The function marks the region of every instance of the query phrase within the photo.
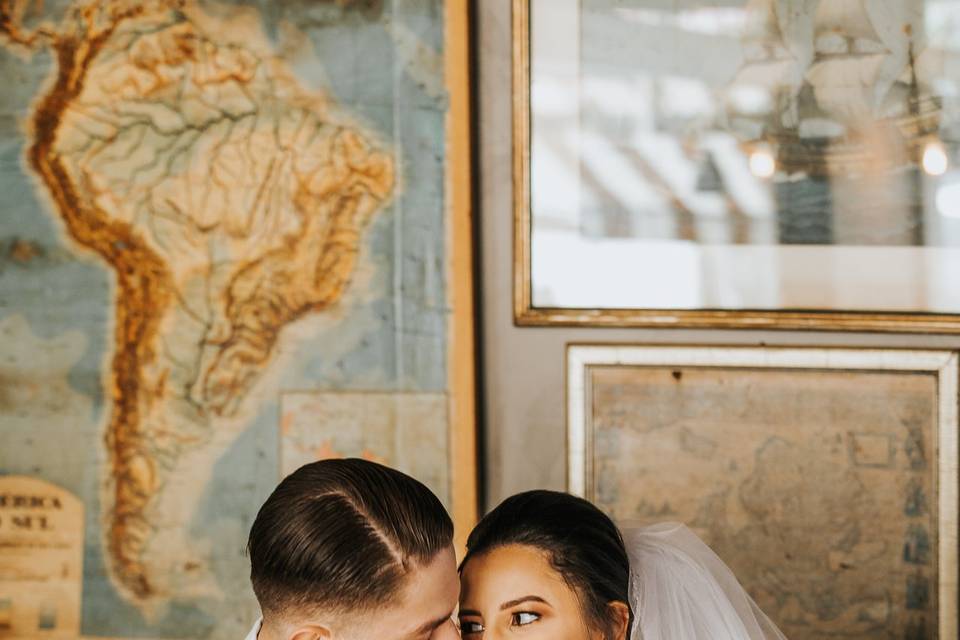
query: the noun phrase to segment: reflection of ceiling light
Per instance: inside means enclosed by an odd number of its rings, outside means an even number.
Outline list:
[[[952,218],[960,218],[960,183],[953,183],[938,187],[936,195],[936,208],[943,217]]]
[[[923,169],[928,175],[935,176],[941,176],[947,171],[949,163],[946,151],[942,143],[938,141],[933,141],[926,144],[923,151],[922,162]]]
[[[751,173],[757,178],[768,179],[774,175],[776,170],[776,162],[772,152],[768,148],[762,147],[753,150],[750,154],[749,159],[749,165]]]

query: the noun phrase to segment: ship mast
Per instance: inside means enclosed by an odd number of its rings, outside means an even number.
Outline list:
[[[855,127],[876,116],[876,106],[873,91],[882,68],[890,53],[883,43],[867,11],[863,0],[822,0],[815,15],[815,58],[805,77],[813,87],[818,104],[828,113],[842,122]]]

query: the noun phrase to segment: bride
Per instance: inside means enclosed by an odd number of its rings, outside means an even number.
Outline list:
[[[466,556],[461,566],[460,628],[463,640],[498,640],[502,638],[566,640],[785,640],[784,636],[752,601],[723,562],[689,530],[679,524],[662,524],[621,533],[610,519],[588,501],[559,492],[533,491],[512,496],[483,518],[469,537]]]

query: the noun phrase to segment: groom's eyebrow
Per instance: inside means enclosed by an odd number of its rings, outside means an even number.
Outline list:
[[[523,597],[508,601],[500,605],[500,610],[504,611],[511,608],[525,603],[534,602],[545,604],[550,606],[549,602],[542,598],[534,595],[529,595]]]
[[[425,623],[414,633],[414,636],[418,636],[425,633],[436,629],[448,621],[452,618],[452,613],[436,620]]]

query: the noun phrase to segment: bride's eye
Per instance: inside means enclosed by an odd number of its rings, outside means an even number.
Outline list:
[[[527,612],[514,613],[511,620],[511,626],[525,626],[533,623],[539,620],[541,616],[535,613]]]
[[[464,620],[460,620],[460,626],[461,636],[467,636],[469,635],[483,633],[484,629],[483,625],[479,622]]]

